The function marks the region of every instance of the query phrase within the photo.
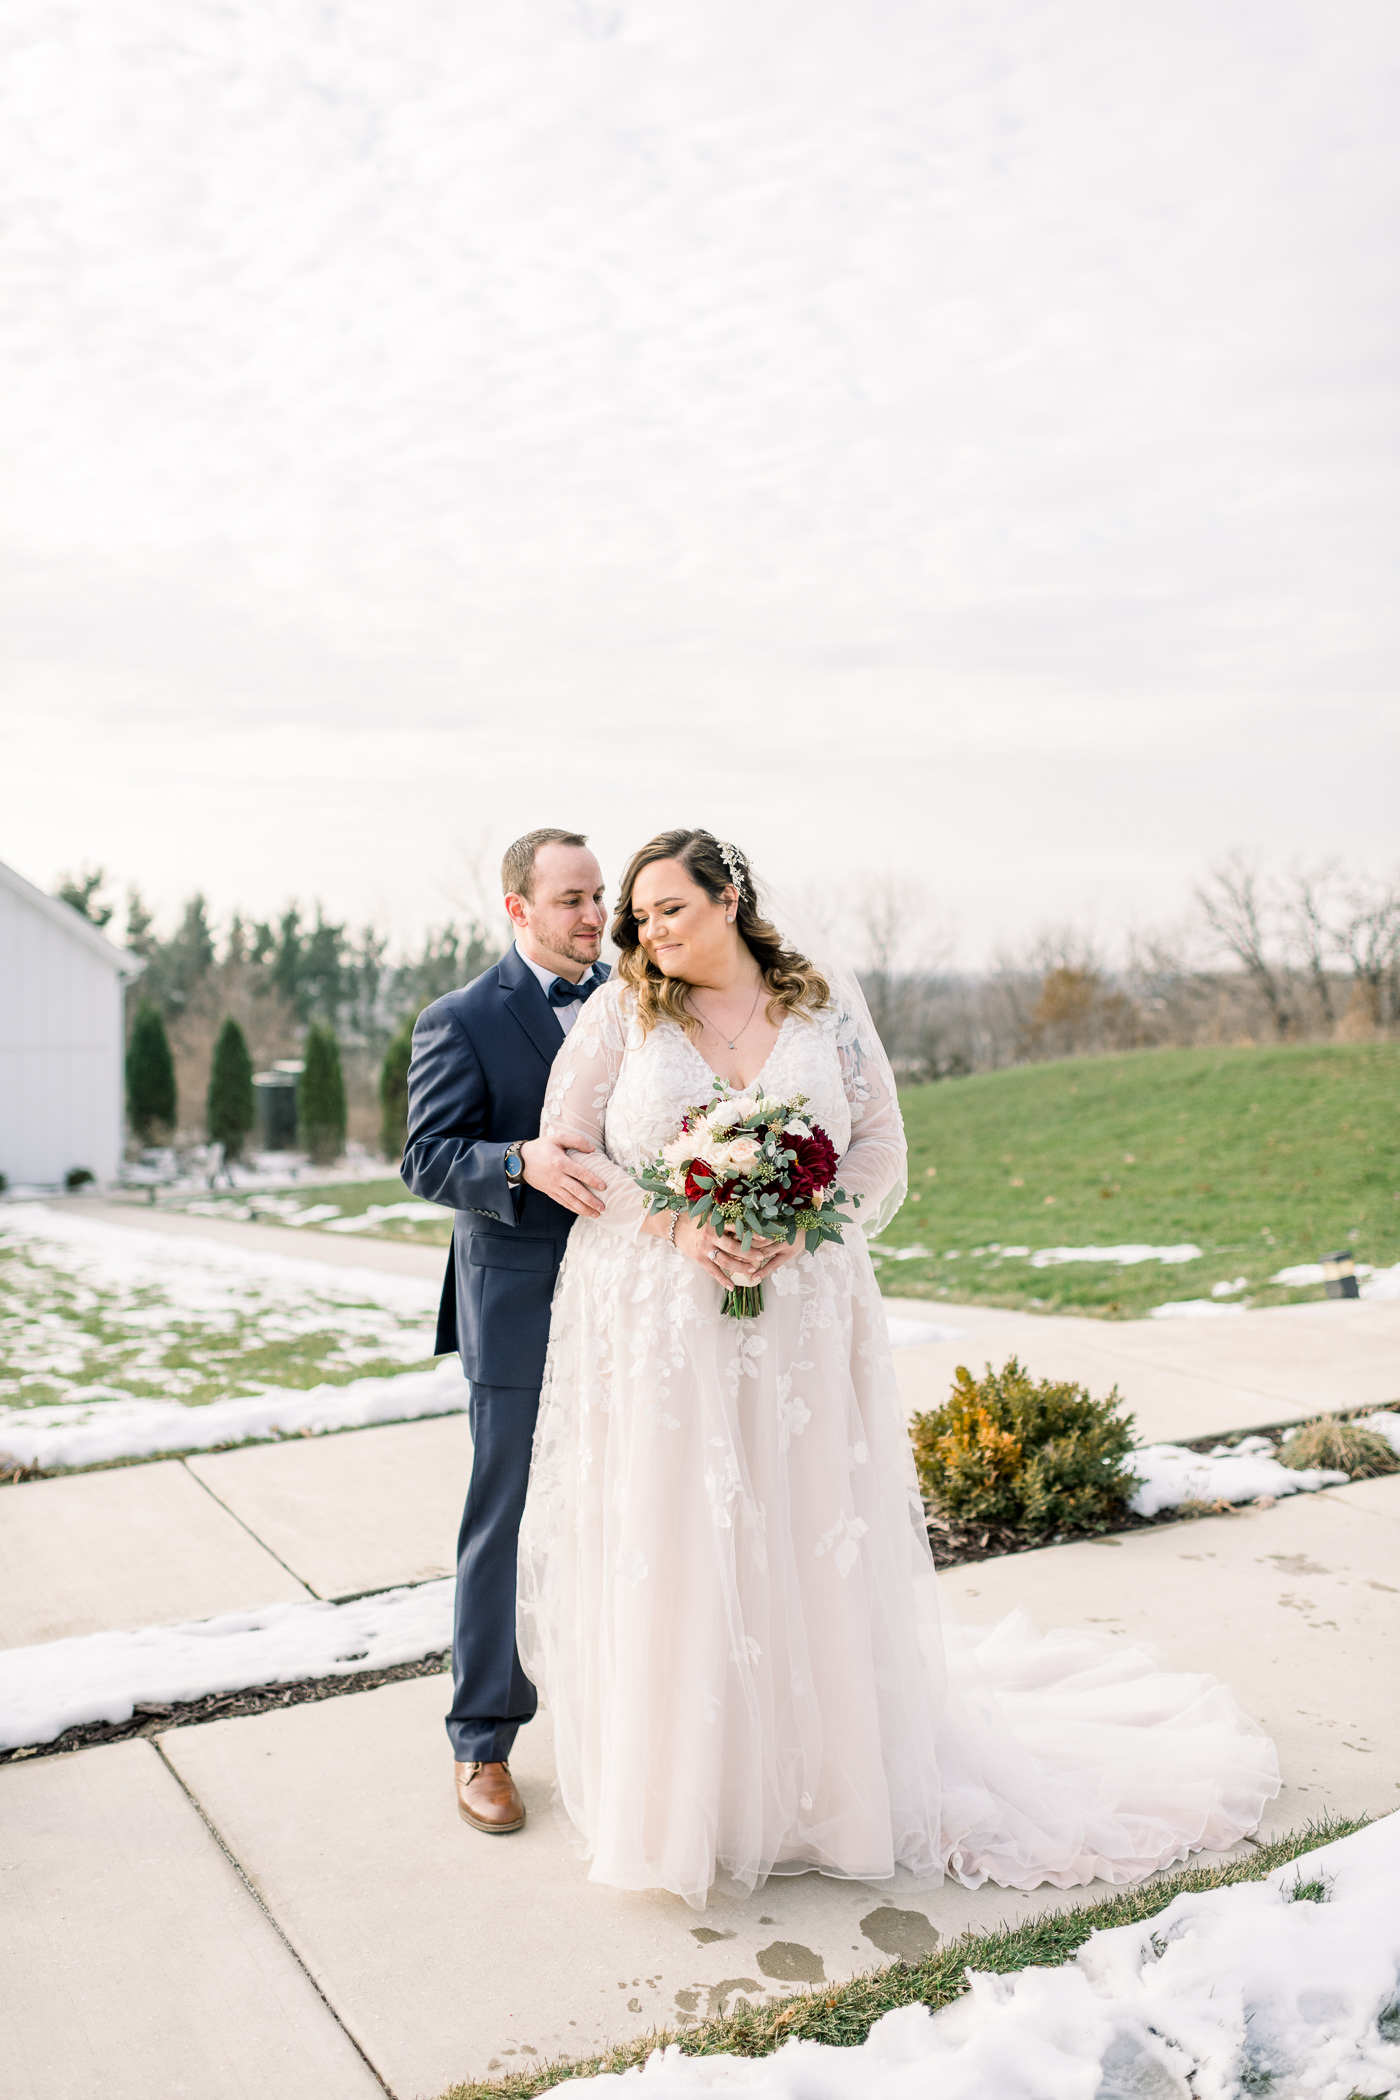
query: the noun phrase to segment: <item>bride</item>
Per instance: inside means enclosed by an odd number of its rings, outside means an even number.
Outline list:
[[[981,1637],[965,1633],[943,1615],[868,1242],[904,1200],[905,1141],[892,1073],[857,986],[834,986],[765,920],[745,856],[701,830],[675,830],[643,846],[627,868],[613,926],[619,970],[584,1006],[553,1067],[542,1129],[591,1141],[603,1211],[574,1225],[558,1283],[519,1559],[518,1642],[523,1663],[553,1714],[560,1792],[600,1883],[668,1890],[701,1907],[718,1871],[750,1890],[767,1875],[811,1870],[876,1881],[895,1871],[1023,1888],[1135,1879],[1198,1848],[1225,1849],[1253,1827],[1278,1781],[1274,1748],[1213,1678],[1162,1672],[1147,1652],[1088,1633],[1037,1634],[1021,1613]],[[810,1254],[782,1243],[740,1245],[648,1206],[628,1172],[674,1136],[684,1110],[711,1097],[714,1078],[785,1097],[801,1090],[840,1153],[839,1182],[863,1201],[845,1240]],[[728,1282],[762,1282],[765,1311],[742,1322],[720,1314]]]

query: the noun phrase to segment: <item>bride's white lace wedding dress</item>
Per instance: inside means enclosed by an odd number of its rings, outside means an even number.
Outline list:
[[[666,1888],[699,1907],[719,1870],[748,1888],[771,1873],[811,1870],[877,1881],[901,1865],[919,1876],[1024,1887],[1132,1880],[1199,1847],[1224,1848],[1253,1828],[1279,1781],[1273,1747],[1215,1679],[1162,1671],[1146,1651],[1087,1632],[1038,1633],[1022,1613],[982,1636],[961,1631],[942,1611],[867,1236],[903,1198],[905,1145],[891,1070],[854,986],[811,1019],[789,1016],[757,1081],[771,1095],[803,1091],[842,1156],[840,1183],[863,1196],[860,1230],[775,1272],[756,1320],[723,1318],[719,1285],[660,1239],[637,1235],[645,1201],[625,1172],[674,1135],[685,1107],[709,1099],[713,1076],[699,1051],[673,1023],[641,1038],[630,989],[614,978],[586,1003],[554,1066],[542,1127],[588,1135],[607,1186],[604,1216],[575,1223],[560,1274],[518,1567],[521,1659],[552,1713],[562,1802],[586,1845],[593,1880],[625,1888]]]

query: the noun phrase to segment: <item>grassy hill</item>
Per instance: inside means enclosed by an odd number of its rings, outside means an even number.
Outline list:
[[[886,1249],[926,1247],[929,1257],[883,1262],[879,1281],[888,1294],[1137,1317],[1164,1300],[1206,1297],[1216,1282],[1246,1278],[1249,1302],[1267,1304],[1323,1295],[1270,1284],[1273,1273],[1350,1244],[1357,1259],[1381,1267],[1400,1261],[1400,1043],[1165,1051],[1058,1062],[909,1089],[901,1096],[910,1142],[910,1197],[880,1243]],[[1198,1244],[1203,1257],[1180,1265],[1078,1263],[1038,1268],[1004,1249],[1127,1244]]]

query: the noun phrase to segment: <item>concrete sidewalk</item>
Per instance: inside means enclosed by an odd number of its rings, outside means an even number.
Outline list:
[[[531,1814],[524,1833],[497,1843],[457,1822],[441,1722],[446,1680],[431,1678],[253,1717],[170,1731],[156,1740],[0,1767],[0,1848],[20,1866],[1,1988],[23,2100],[198,2089],[202,2098],[330,2091],[375,2090],[412,2100],[466,2076],[483,2076],[697,2018],[929,1949],[938,1939],[1108,1893],[983,1890],[777,1877],[751,1897],[721,1888],[701,1915],[671,1897],[595,1888],[553,1812],[548,1716],[522,1732],[515,1762]],[[1400,1804],[1400,1679],[1388,1664],[1400,1616],[1400,1476],[1192,1525],[1055,1548],[951,1572],[945,1587],[958,1613],[987,1622],[1020,1604],[1042,1625],[1099,1623],[1111,1637],[1150,1638],[1170,1665],[1218,1672],[1280,1744],[1286,1787],[1265,1828],[1297,1827],[1324,1812],[1381,1813]],[[229,1982],[216,1981],[228,1946]]]
[[[604,2044],[921,1952],[948,1935],[1101,1895],[852,1884],[810,1876],[776,1879],[751,1898],[721,1888],[703,1915],[666,1896],[596,1889],[550,1807],[553,1775],[547,1715],[522,1733],[515,1762],[532,1816],[525,1833],[497,1844],[458,1823],[442,1721],[446,1681],[430,1678],[62,1757],[36,1756],[0,1767],[0,1855],[12,1869],[0,1942],[0,2058],[16,2100],[197,2092],[206,2100],[379,2093],[426,2100],[450,2082]],[[1377,1813],[1400,1804],[1400,1681],[1389,1662],[1400,1625],[1400,1476],[1202,1522],[1069,1545],[950,1571],[944,1586],[958,1616],[985,1623],[1020,1605],[1041,1625],[1098,1623],[1110,1636],[1151,1640],[1173,1666],[1217,1673],[1279,1742],[1286,1784],[1266,1827],[1295,1827],[1326,1810]],[[465,1418],[456,1415],[0,1489],[0,1646],[206,1616],[281,1598],[346,1598],[447,1572],[471,1459]],[[1222,1434],[1338,1406],[1376,1405],[1400,1397],[1400,1306],[1328,1303],[1198,1322],[1096,1323],[892,1299],[890,1313],[961,1333],[895,1352],[902,1390],[911,1408],[941,1402],[957,1365],[1019,1354],[1032,1371],[1120,1389],[1148,1439]],[[442,1251],[121,1209],[111,1222],[266,1246],[279,1255],[438,1274]]]
[[[998,1366],[1014,1353],[1036,1377],[1077,1380],[1101,1398],[1114,1386],[1134,1415],[1142,1443],[1193,1439],[1297,1421],[1322,1412],[1400,1404],[1400,1302],[1330,1301],[1238,1312],[1214,1319],[1112,1321],[1018,1313],[995,1308],[886,1298],[891,1315],[961,1332],[956,1339],[899,1348],[894,1357],[902,1394],[910,1412],[937,1406],[946,1398],[958,1364]]]

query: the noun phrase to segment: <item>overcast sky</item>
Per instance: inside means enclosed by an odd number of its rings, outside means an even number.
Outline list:
[[[171,909],[190,889],[261,914],[295,895],[408,935],[450,910],[462,862],[541,822],[592,831],[608,872],[658,827],[703,821],[792,888],[892,874],[932,893],[969,961],[1051,919],[1092,918],[1103,932],[1176,914],[1209,858],[1229,848],[1394,860],[1399,759],[1396,460],[1400,459],[1400,12],[1387,0],[1002,0],[52,0],[13,0],[0,19],[0,689],[4,732],[0,856],[40,884],[89,859]]]

